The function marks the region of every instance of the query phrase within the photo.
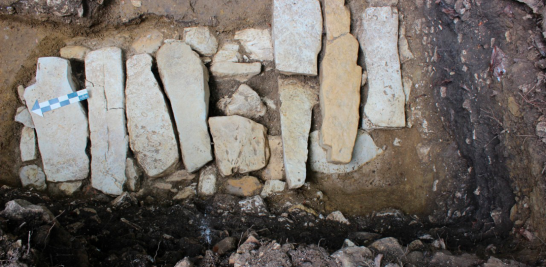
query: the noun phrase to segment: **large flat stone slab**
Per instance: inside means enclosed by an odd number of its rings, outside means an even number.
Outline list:
[[[272,43],[271,34],[268,29],[245,29],[235,33],[234,39],[240,41],[245,50],[249,55],[250,59],[258,60],[263,61],[270,61],[274,59],[273,52],[273,47]]]
[[[127,123],[130,145],[140,165],[149,176],[154,177],[160,176],[175,167],[179,160],[178,148],[174,133],[172,124],[162,92],[151,70],[152,64],[152,57],[147,54],[142,54],[131,57],[127,62],[126,107]]]
[[[322,117],[321,140],[321,146],[327,151],[328,161],[332,163],[345,164],[351,161],[352,154],[359,123],[360,91],[362,72],[361,67],[357,65],[359,43],[350,33],[347,32],[333,40],[326,41],[325,54],[321,63],[320,82],[320,102]],[[330,18],[326,23],[327,31],[334,28],[337,35],[342,30],[329,24],[338,24],[330,22],[336,18],[331,13]],[[330,9],[345,9],[341,0],[341,7],[337,6],[333,7],[326,5],[326,14],[335,12]],[[332,2],[334,0],[329,0],[325,3]]]
[[[157,60],[159,72],[164,86],[165,92],[170,101],[179,136],[181,154],[187,171],[194,172],[212,160],[212,152],[210,136],[209,136],[207,123],[209,100],[208,72],[197,54],[186,44],[180,41],[173,41],[162,46],[157,53]]]
[[[237,173],[247,173],[253,171],[259,170],[266,166],[270,156],[267,137],[267,129],[262,125],[240,116],[224,116],[220,117],[213,117],[209,118],[209,123],[214,143],[216,163],[222,176],[228,176]]]
[[[126,181],[126,159],[128,148],[128,140],[125,117],[125,78],[122,55],[122,49],[111,47],[89,52],[85,59],[86,87],[90,91],[89,104],[89,124],[91,143],[91,183],[94,188],[108,194],[120,195],[123,191],[123,187]]]
[[[328,174],[346,173],[358,170],[361,167],[372,160],[383,152],[383,150],[377,147],[369,134],[362,130],[359,130],[357,136],[354,149],[352,155],[352,160],[346,164],[334,164],[329,162],[327,156],[326,152],[320,145],[319,137],[320,135],[319,131],[315,131],[310,134],[310,152],[309,157],[310,167],[312,171]]]
[[[317,56],[321,49],[322,27],[322,17],[320,3],[318,0],[273,0],[273,31],[272,31],[274,50],[275,63],[276,69],[286,75],[297,74],[317,76]]]
[[[368,94],[363,114],[362,129],[386,128],[396,128],[405,127],[405,95],[403,89],[400,68],[400,63],[398,51],[398,12],[396,8],[388,7],[372,7],[366,9],[362,17],[362,28],[358,37],[360,41],[361,47],[365,55],[366,68],[368,73]]]
[[[251,78],[261,73],[261,63],[257,62],[251,63],[241,63],[226,61],[219,62],[214,62],[210,68],[211,73],[216,79],[223,80],[236,80],[240,82],[245,82]]]
[[[81,180],[87,178],[89,173],[89,159],[86,153],[88,134],[88,126],[87,117],[80,102],[47,112],[43,118],[34,113],[31,114],[36,130],[39,148],[42,158],[44,170],[48,181],[59,182]],[[53,57],[38,58],[36,78],[36,83],[26,88],[24,95],[28,109],[31,110],[36,101],[42,102],[72,93],[77,90],[72,76],[70,62],[65,59]]]
[[[311,126],[312,112],[313,106],[317,104],[317,96],[307,84],[295,79],[287,79],[279,78],[278,83],[281,104],[280,111],[284,164],[286,179],[289,189],[299,188],[305,183],[306,175],[306,165],[308,154],[308,139]]]

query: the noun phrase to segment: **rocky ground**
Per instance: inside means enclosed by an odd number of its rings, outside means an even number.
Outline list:
[[[295,3],[288,1],[114,1],[85,0],[36,2],[0,0],[1,89],[0,94],[0,160],[1,204],[7,206],[1,216],[3,262],[11,265],[168,266],[193,264],[204,266],[252,265],[319,266],[506,266],[543,265],[546,234],[544,172],[546,131],[544,81],[546,51],[541,16],[546,9],[541,1],[486,0],[345,1],[303,1]],[[39,115],[33,111],[34,103],[56,98],[87,87],[90,99]]]

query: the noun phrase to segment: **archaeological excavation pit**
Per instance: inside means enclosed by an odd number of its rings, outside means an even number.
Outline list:
[[[545,2],[541,0],[75,0],[44,1],[0,0],[0,266],[485,266],[546,266],[546,45]]]

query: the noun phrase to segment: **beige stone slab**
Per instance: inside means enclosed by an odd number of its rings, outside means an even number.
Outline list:
[[[179,161],[178,148],[174,133],[172,124],[162,92],[151,70],[152,64],[152,57],[147,54],[140,54],[130,58],[127,62],[126,105],[127,125],[129,136],[130,146],[136,157],[140,165],[149,176],[154,177],[158,177],[169,171],[175,167]]]
[[[345,5],[345,0],[324,0],[324,21],[327,38],[327,40],[332,40],[342,35],[350,32],[350,25],[351,21],[349,9]]]
[[[159,72],[164,86],[165,92],[170,101],[179,136],[180,148],[184,164],[188,172],[194,172],[198,170],[213,159],[211,143],[207,122],[210,95],[208,83],[209,79],[208,71],[197,54],[186,43],[179,41],[173,41],[162,46],[157,53],[157,60]]]
[[[91,182],[93,187],[107,194],[120,195],[123,191],[123,187],[126,181],[126,159],[128,148],[128,140],[125,117],[125,78],[122,55],[122,49],[112,47],[89,52],[85,59],[86,87],[89,91],[90,96],[88,100],[89,114],[89,124],[91,143]]]
[[[351,160],[359,123],[360,93],[360,89],[362,74],[362,68],[356,64],[358,53],[358,41],[352,35],[348,33],[332,41],[327,41],[325,55],[321,63],[320,84],[320,103],[322,116],[321,139],[320,137],[321,145],[327,152],[328,162],[342,164],[349,163]]]
[[[298,80],[291,78],[279,78],[278,82],[281,104],[280,113],[283,149],[284,164],[286,179],[289,189],[299,188],[305,183],[307,170],[306,169],[306,164],[308,156],[308,142],[312,116],[312,107],[317,104],[317,96],[308,85]]]
[[[213,117],[209,118],[209,123],[214,143],[215,156],[218,169],[222,176],[229,176],[235,173],[247,173],[253,171],[259,170],[266,166],[270,156],[267,137],[267,130],[264,126],[246,118],[236,115],[232,116]]]

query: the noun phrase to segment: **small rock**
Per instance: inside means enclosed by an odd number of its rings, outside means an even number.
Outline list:
[[[240,201],[239,200],[239,205],[241,209],[242,212],[246,214],[258,216],[263,216],[267,214],[268,212],[265,204],[263,200],[260,196],[255,196],[253,197],[247,198]]]
[[[528,265],[512,260],[507,259],[503,259],[503,260],[495,258],[496,257],[491,256],[487,262],[483,264],[483,267],[528,267]]]
[[[140,8],[142,6],[142,2],[139,0],[130,0],[131,4],[135,7]]]
[[[11,220],[21,221],[22,220],[29,220],[38,216],[42,221],[46,223],[50,223],[57,222],[53,213],[43,206],[35,205],[25,200],[20,199],[16,199],[10,201],[6,203],[5,208],[0,214],[6,217]]]
[[[217,51],[218,46],[218,42],[216,36],[212,33],[208,27],[190,27],[184,29],[184,42],[191,46],[192,49],[196,51],[200,54],[206,56],[210,56],[214,55]]]
[[[240,53],[239,52],[239,44],[233,43],[224,43],[221,48],[214,56],[212,60],[214,62],[234,62],[236,63],[242,61],[243,59]]]
[[[19,98],[24,105],[26,102],[24,98],[24,93],[25,89],[24,86],[20,85],[17,88],[17,90]]]
[[[197,194],[196,189],[197,185],[198,184],[194,183],[187,187],[186,187],[176,194],[173,198],[173,200],[181,200],[193,197],[194,196]]]
[[[238,204],[239,198],[235,196],[226,194],[216,194],[212,202],[213,203],[213,207],[218,210],[228,212],[235,212],[235,211],[238,206]]]
[[[69,59],[74,59],[82,61],[84,60],[86,56],[86,55],[92,50],[88,48],[83,46],[67,46],[60,49],[60,55],[62,58]]]
[[[200,171],[199,176],[198,192],[199,196],[211,196],[215,194],[217,190],[216,181],[217,183],[217,170],[215,166],[207,166]]]
[[[86,151],[88,142],[89,132],[87,115],[83,108],[82,104],[78,102],[47,112],[43,117],[33,112],[31,115],[36,129],[38,144],[41,155],[44,170],[48,181],[57,182],[73,181],[86,179],[89,175],[89,158]],[[28,110],[31,110],[36,101],[41,102],[60,97],[74,92],[79,88],[75,87],[70,60],[54,57],[42,57],[38,59],[36,77],[36,83],[26,88],[24,94]]]
[[[49,183],[49,191],[58,191],[62,194],[66,196],[70,196],[72,195],[79,190],[82,185],[83,181],[77,181],[75,182],[67,182],[53,183]]]
[[[319,0],[273,0],[273,28],[274,56],[276,69],[286,75],[297,74],[317,76],[317,56],[321,49],[322,29],[323,31],[321,6]]]
[[[350,234],[349,232],[348,238],[360,244],[366,245],[380,238],[381,236],[380,234],[368,232],[351,232]]]
[[[408,77],[404,77],[403,80],[403,88],[405,96],[405,99],[406,103],[409,102],[410,94],[411,94],[411,90],[413,86],[413,81]]]
[[[29,111],[26,107],[22,106],[17,109],[16,115],[14,119],[16,121],[23,124],[26,127],[31,128],[35,128],[31,115]]]
[[[35,132],[33,128],[25,127],[23,127],[21,135],[20,146],[21,156],[21,160],[24,162],[34,160],[37,158],[36,147],[36,141]]]
[[[404,251],[402,247],[395,238],[387,237],[388,238],[383,238],[376,241],[372,243],[369,247],[370,248],[375,250],[379,253],[383,254],[388,262],[399,261],[404,255]]]
[[[249,55],[251,59],[263,61],[268,61],[273,60],[273,49],[272,44],[271,35],[268,29],[244,29],[246,30],[239,31],[235,33],[234,39],[240,41],[246,51]]]
[[[46,177],[44,173],[41,168],[35,165],[30,165],[22,168],[21,169],[19,174],[21,181],[22,185],[24,188],[29,187],[35,188],[37,190],[41,191],[46,189],[47,188],[46,181]]]
[[[365,164],[371,161],[383,153],[383,150],[377,147],[369,134],[363,130],[359,130],[357,136],[352,155],[352,160],[347,164],[335,164],[328,162],[326,152],[320,145],[319,131],[315,131],[310,134],[310,143],[311,141],[309,159],[311,171],[330,174],[337,173],[348,173],[357,170]]]
[[[367,83],[368,75],[367,71],[364,70],[362,74],[361,82],[361,86],[363,86]]]
[[[166,180],[168,182],[180,182],[186,180],[192,180],[198,175],[190,173],[186,170],[179,170],[169,176],[168,177]]]
[[[281,105],[280,112],[284,165],[287,183],[289,189],[299,188],[305,183],[307,170],[306,164],[308,156],[308,148],[309,132],[311,128],[312,110],[314,105],[317,104],[317,97],[310,86],[298,80],[289,78],[279,78],[278,83]]]
[[[126,169],[125,173],[127,178],[125,185],[126,185],[127,190],[134,192],[138,191],[140,182],[140,175],[141,175],[140,171],[136,165],[135,159],[131,158],[127,158],[126,161]]]
[[[405,23],[402,22],[402,24],[399,28],[399,38],[398,43],[399,43],[398,47],[398,51],[400,56],[400,60],[403,64],[404,63],[414,58],[414,56],[410,49],[406,36]]]
[[[188,257],[185,257],[184,259],[177,262],[175,266],[176,267],[192,267],[194,266],[192,262],[190,261]]]
[[[514,97],[509,97],[508,100],[508,108],[511,114],[517,117],[521,117],[522,115],[520,111],[519,106],[516,101]]]
[[[236,80],[240,82],[245,82],[251,78],[261,73],[261,63],[257,62],[253,63],[241,63],[229,62],[225,61],[223,62],[213,62],[210,68],[212,75],[216,78],[220,80],[229,79]]]
[[[422,251],[410,251],[406,256],[406,262],[409,263],[410,263],[416,266],[425,266],[425,257]]]
[[[334,258],[339,265],[344,267],[357,266],[374,266],[373,261],[369,258],[373,258],[373,254],[368,248],[364,247],[350,246],[352,247],[346,247],[337,251],[330,256]]]
[[[344,216],[340,211],[335,211],[331,213],[325,218],[328,220],[335,221],[344,224],[349,225],[350,223]]]
[[[284,191],[286,183],[279,180],[269,180],[267,181],[266,181],[262,191],[260,195],[263,198],[265,198],[274,193],[278,193]]]
[[[126,105],[127,125],[131,149],[135,154],[139,164],[150,177],[160,177],[165,173],[176,167],[179,160],[178,147],[169,113],[165,101],[162,91],[154,75],[151,70],[152,66],[152,57],[147,54],[142,54],[131,57],[127,62],[127,83],[125,91],[126,95]]]
[[[395,138],[393,142],[393,145],[396,146],[401,146],[401,144],[402,140],[398,138]]]
[[[257,178],[250,176],[246,176],[239,179],[231,179],[227,180],[225,187],[227,193],[234,195],[239,196],[245,197],[252,196],[259,194],[262,188],[262,185]]]
[[[257,118],[266,114],[267,108],[261,100],[259,95],[246,84],[241,84],[231,97],[225,97],[219,100],[217,104],[218,108],[222,110],[227,116],[234,115],[239,115],[248,118]]]
[[[157,30],[154,29],[146,33],[135,41],[131,46],[133,50],[134,50],[136,54],[140,54],[144,53],[153,54],[157,51],[162,44],[163,42],[163,34]]]
[[[411,242],[407,247],[409,251],[421,251],[425,249],[425,247],[422,241],[420,240],[415,240]]]
[[[233,250],[236,249],[237,245],[237,238],[233,237],[227,237],[216,243],[213,247],[213,251],[219,255],[223,255],[228,252]]]
[[[459,256],[445,254],[444,252],[436,252],[430,261],[429,266],[434,266],[457,267],[464,267],[477,266],[481,261],[477,256],[468,254],[463,254]]]
[[[194,172],[198,170],[213,159],[212,154],[211,141],[207,125],[207,121],[209,106],[209,87],[208,83],[209,79],[208,71],[201,61],[196,53],[192,51],[188,45],[180,41],[173,41],[162,46],[157,53],[157,63],[160,76],[164,86],[165,92],[169,99],[178,131],[180,145],[180,149],[184,165],[188,172]]]
[[[317,217],[319,216],[318,212],[301,204],[296,204],[298,205],[291,206],[288,210],[288,212],[301,211],[305,212],[306,213],[314,216]]]
[[[283,150],[282,143],[282,136],[272,136],[268,135],[268,142],[270,150],[270,158],[268,163],[266,167],[262,170],[261,175],[262,180],[283,180],[284,176]]]
[[[172,188],[172,184],[168,183],[161,182],[157,182],[152,186],[161,190],[171,190]]]
[[[269,148],[267,142],[267,129],[262,125],[243,117],[237,116],[224,116],[222,117],[215,117],[209,118],[209,125],[213,139],[217,166],[222,176],[228,176],[237,173],[246,173],[262,169],[267,163],[269,159]]]
[[[126,208],[131,206],[132,205],[137,203],[137,200],[127,192],[124,192],[119,196],[114,199],[110,204],[112,206],[116,208]]]

